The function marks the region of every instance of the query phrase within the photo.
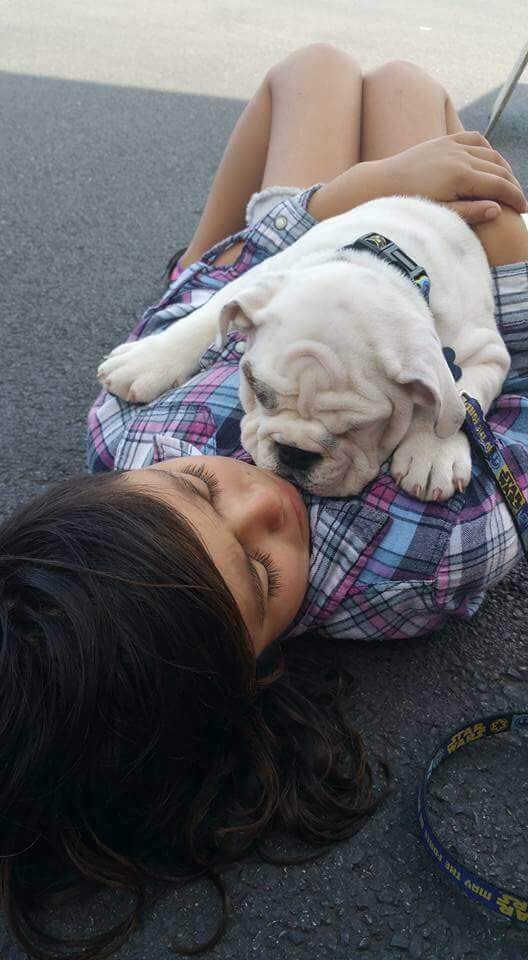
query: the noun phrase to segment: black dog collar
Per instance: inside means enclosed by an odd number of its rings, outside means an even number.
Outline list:
[[[424,268],[420,266],[411,258],[394,242],[378,233],[370,233],[359,238],[354,242],[341,247],[340,250],[350,250],[367,251],[372,253],[394,266],[410,279],[419,289],[428,304],[431,284],[430,278]]]

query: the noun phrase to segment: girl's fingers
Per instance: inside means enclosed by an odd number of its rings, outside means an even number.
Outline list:
[[[468,225],[475,225],[487,222],[494,219],[500,214],[501,210],[500,206],[487,200],[476,200],[472,201],[459,201],[449,202],[444,205],[458,213],[464,219]]]
[[[501,165],[511,173],[513,174],[512,166],[509,163],[498,151],[484,147],[472,146],[468,145],[465,151],[471,155],[487,161]]]
[[[467,131],[459,131],[453,134],[447,135],[452,139],[459,143],[474,146],[486,147],[492,149],[491,145],[485,137],[477,131]]]
[[[524,197],[524,193],[521,185],[513,173],[512,173],[504,167],[489,161],[479,159],[472,162],[473,169],[477,171],[494,175],[510,181],[520,192]]]
[[[482,158],[499,164],[505,166],[512,174],[513,171],[509,163],[498,151],[493,148],[488,140],[483,135],[476,131],[460,131],[456,133],[448,136],[467,147],[467,152],[482,156]]]
[[[480,172],[491,174],[510,181],[518,190],[523,196],[525,200],[523,189],[516,177],[505,168],[488,160],[479,160],[474,161],[473,165],[474,169]]]
[[[484,162],[480,161],[480,169],[471,171],[461,177],[457,191],[458,199],[486,199],[493,200],[511,207],[520,213],[527,211],[528,205],[520,188],[511,182],[505,177],[496,173],[497,168],[493,164],[485,165],[491,167],[494,172],[485,172],[481,169]]]

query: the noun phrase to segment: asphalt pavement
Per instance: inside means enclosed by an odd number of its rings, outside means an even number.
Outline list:
[[[63,0],[4,0],[0,8],[0,277],[2,329],[0,413],[2,517],[56,480],[85,470],[84,437],[86,412],[99,390],[94,373],[101,356],[125,338],[145,308],[162,294],[161,273],[170,254],[190,240],[229,134],[266,70],[296,47],[318,41],[334,43],[356,55],[366,70],[391,59],[410,59],[424,66],[448,88],[467,128],[483,130],[496,95],[528,37],[527,0],[379,0],[293,0],[193,2],[97,0],[75,6]],[[386,805],[361,833],[315,864],[279,868],[252,858],[229,871],[227,882],[234,909],[225,939],[210,953],[212,960],[329,960],[521,960],[528,955],[528,933],[485,911],[443,880],[419,841],[415,805],[418,777],[436,742],[454,728],[484,714],[528,706],[527,567],[524,563],[490,593],[475,620],[408,642],[349,644],[355,682],[354,721],[370,748],[386,754],[394,773],[394,789]],[[528,892],[528,855],[525,833],[528,759],[520,741],[506,734],[438,774],[433,805],[438,829],[466,861],[500,883]],[[148,915],[144,926],[116,956],[120,958],[166,960],[171,939],[208,936],[219,909],[213,891],[199,883],[166,896]],[[528,190],[528,70],[491,137]],[[52,925],[67,935],[98,932],[127,901],[104,894],[81,908],[69,907]],[[0,949],[10,960],[21,955],[0,925]]]

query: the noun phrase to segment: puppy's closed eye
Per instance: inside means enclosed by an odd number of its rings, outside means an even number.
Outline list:
[[[250,362],[246,361],[240,366],[243,372],[249,385],[253,391],[256,397],[265,409],[272,410],[277,408],[278,402],[275,391],[263,381],[255,377]]]

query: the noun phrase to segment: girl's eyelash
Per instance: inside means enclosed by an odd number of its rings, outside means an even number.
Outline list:
[[[280,575],[269,554],[264,554],[258,551],[251,558],[263,564],[267,572],[269,595],[270,597],[274,596],[279,592],[281,585],[281,580]]]
[[[251,555],[251,559],[261,563],[265,567],[268,579],[268,588],[270,597],[274,596],[279,592],[281,585],[281,580],[280,575],[270,555],[258,551]],[[186,468],[181,472],[196,476],[205,483],[208,488],[212,506],[214,506],[221,492],[219,483],[215,476],[201,464],[196,464]]]
[[[215,476],[202,465],[197,463],[186,468],[182,472],[196,476],[204,482],[208,488],[208,489],[212,504],[215,505],[217,498],[220,493],[220,486]]]

